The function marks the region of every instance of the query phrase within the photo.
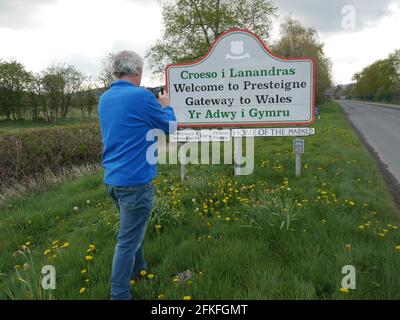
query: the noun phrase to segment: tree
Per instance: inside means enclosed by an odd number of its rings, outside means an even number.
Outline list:
[[[24,96],[29,83],[31,80],[31,75],[25,68],[22,63],[13,60],[9,62],[0,61],[0,89],[1,93],[0,98],[0,112],[10,121],[12,115],[14,120],[23,119],[26,109],[26,105],[24,102]]]
[[[99,91],[91,82],[89,78],[88,80],[82,87],[82,91],[81,91],[74,96],[74,102],[73,100],[74,107],[79,108],[81,112],[81,117],[83,120],[85,116],[85,112],[87,112],[89,117],[90,118],[95,105],[98,103],[98,91]]]
[[[101,64],[101,71],[98,77],[98,79],[101,84],[103,90],[105,90],[110,87],[111,83],[115,80],[114,79],[112,72],[112,62],[114,57],[114,53],[107,53],[105,57],[102,59]]]
[[[281,37],[272,47],[272,51],[276,54],[285,58],[302,57],[309,57],[314,58],[316,70],[316,97],[317,103],[321,103],[325,101],[325,90],[332,86],[331,73],[331,61],[325,56],[324,49],[324,44],[319,40],[317,31],[313,28],[306,28],[298,21],[288,17],[281,25],[280,29],[281,33]]]
[[[275,15],[276,9],[269,0],[171,0],[162,2],[162,7],[164,30],[162,38],[158,40],[154,46],[150,48],[146,56],[155,75],[159,77],[163,75],[165,65],[172,63],[189,62],[197,59],[205,55],[212,44],[218,37],[222,33],[232,28],[241,28],[248,29],[258,34],[264,40],[268,39],[272,24],[272,19]]]
[[[353,78],[356,82],[354,90],[354,95],[361,99],[378,101],[397,102],[400,100],[400,50],[396,50],[394,53],[390,54],[388,58],[376,61],[370,65],[366,67],[360,72],[356,73]]]
[[[58,116],[65,118],[72,106],[72,98],[81,88],[86,76],[75,68],[74,66],[61,64],[48,67],[43,73],[41,82],[44,94],[46,95],[47,108],[46,113],[46,118],[51,121],[55,121]]]

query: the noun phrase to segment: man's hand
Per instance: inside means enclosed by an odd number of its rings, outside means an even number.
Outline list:
[[[161,104],[162,107],[170,106],[170,101],[168,93],[165,90],[162,94],[160,91],[158,99],[160,104]]]

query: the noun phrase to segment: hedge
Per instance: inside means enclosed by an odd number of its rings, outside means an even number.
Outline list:
[[[41,129],[14,134],[4,135],[0,135],[0,184],[3,185],[16,181],[20,182],[27,178],[36,177],[48,170],[55,173],[64,168],[79,165],[95,163],[100,163],[102,150],[100,131],[98,125],[88,125],[84,126],[75,126],[59,128]]]

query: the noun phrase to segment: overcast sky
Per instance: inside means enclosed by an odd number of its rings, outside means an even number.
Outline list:
[[[65,62],[74,65],[86,73],[96,77],[100,69],[100,62],[106,53],[126,49],[132,49],[143,55],[161,34],[162,27],[161,10],[157,0],[0,0],[0,59],[15,58],[24,63],[29,70],[39,71],[52,63]],[[349,83],[354,73],[378,59],[385,58],[391,52],[400,47],[400,0],[329,0],[275,0],[279,17],[290,15],[308,26],[313,26],[318,30],[320,37],[325,43],[326,54],[333,61],[333,74],[335,83]],[[145,69],[143,85],[158,85],[157,81],[151,79],[149,70]],[[279,18],[275,20],[271,42],[279,36]]]

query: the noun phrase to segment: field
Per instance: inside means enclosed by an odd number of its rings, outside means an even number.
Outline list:
[[[12,133],[21,132],[21,130],[34,130],[40,128],[64,127],[68,126],[72,126],[77,124],[94,123],[97,121],[97,106],[93,111],[90,118],[88,117],[87,112],[83,120],[80,110],[76,109],[72,109],[69,113],[65,119],[57,119],[57,123],[48,123],[43,120],[39,121],[25,120],[16,120],[18,121],[10,120],[6,120],[6,118],[0,116],[0,134],[8,134]]]
[[[294,177],[294,159],[291,138],[261,138],[256,140],[256,164],[254,175],[237,178],[232,177],[232,167],[223,165],[205,166],[188,166],[188,180],[181,184],[178,166],[162,165],[155,183],[156,201],[145,242],[145,252],[149,270],[132,288],[134,299],[182,299],[188,297],[195,299],[399,299],[400,274],[400,218],[373,159],[350,128],[337,104],[331,103],[322,106],[322,118],[315,123],[317,135],[306,138],[306,152],[303,157],[303,174],[301,178]],[[109,299],[109,279],[118,218],[116,209],[106,194],[102,181],[102,174],[99,172],[54,186],[44,193],[33,192],[22,197],[10,199],[0,211],[0,274],[4,274],[0,283],[0,299]],[[43,292],[38,286],[41,267],[52,264],[57,270],[57,289]],[[357,288],[348,292],[341,290],[342,268],[346,265],[354,265],[357,271]],[[174,275],[188,269],[192,271],[193,278],[183,284],[175,280]]]

